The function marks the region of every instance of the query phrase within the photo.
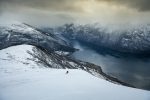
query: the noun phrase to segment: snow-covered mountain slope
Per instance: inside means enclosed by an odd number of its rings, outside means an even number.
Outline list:
[[[1,32],[0,37],[0,49],[3,49],[14,45],[27,44],[35,46],[31,53],[29,50],[28,52],[31,56],[32,54],[33,59],[29,59],[27,60],[31,60],[37,63],[37,64],[41,64],[44,66],[52,68],[59,68],[63,69],[67,68],[72,69],[81,69],[86,71],[94,75],[99,77],[103,77],[105,79],[113,82],[116,83],[128,86],[134,87],[115,78],[111,77],[104,73],[100,67],[93,64],[87,62],[83,62],[78,60],[73,59],[64,55],[60,54],[60,52],[67,52],[65,51],[71,52],[75,51],[75,49],[69,46],[62,41],[62,43],[60,43],[61,39],[58,41],[56,41],[60,38],[54,38],[58,36],[54,36],[48,35],[48,34],[37,29],[29,25],[25,24],[20,24],[16,23],[18,24],[13,24],[3,27],[1,25],[0,32]],[[23,62],[28,64],[28,61]]]
[[[5,26],[0,26],[0,49],[2,49],[6,48],[10,46],[24,44],[34,45],[35,46],[40,47],[49,51],[49,52],[57,50],[68,51],[73,52],[75,49],[72,48],[67,45],[64,41],[59,38],[57,38],[46,35],[46,33],[41,32],[32,27],[28,26],[30,25],[17,23],[13,24],[12,24]]]
[[[80,25],[70,24],[66,24],[66,25],[59,27],[53,30],[56,30],[56,33],[60,33],[68,39],[75,39],[81,42],[83,42],[94,47],[98,49],[103,48],[104,48],[120,52],[124,53],[141,54],[150,54],[150,25],[144,25],[133,27],[127,29],[121,30],[115,30],[104,27],[92,25]]]
[[[149,100],[150,98],[150,92],[133,88],[125,87],[120,85],[114,84],[111,83],[100,78],[95,77],[92,75],[83,70],[76,69],[61,69],[58,70],[44,67],[44,65],[39,61],[42,61],[35,58],[33,61],[33,54],[37,55],[33,46],[25,45],[21,45],[19,46],[10,47],[6,49],[0,50],[0,77],[1,75],[0,82],[0,100],[101,100],[99,99],[106,100],[113,100],[111,99],[120,100]],[[68,70],[69,72],[67,75],[66,72]]]
[[[114,77],[112,77],[103,72],[103,71],[100,66],[98,66],[88,62],[84,62],[70,57],[66,55],[64,54],[66,53],[62,53],[56,52],[50,53],[45,50],[35,47],[33,48],[33,52],[28,51],[29,54],[33,56],[33,59],[29,59],[36,62],[38,62],[36,63],[46,67],[60,69],[80,69],[85,71],[97,77],[102,78],[106,80],[117,84],[121,84],[122,85],[137,88],[133,85],[131,85],[118,79]]]

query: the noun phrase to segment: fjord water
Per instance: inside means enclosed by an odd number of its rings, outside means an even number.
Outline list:
[[[75,48],[79,49],[79,51],[76,51],[72,56],[77,59],[84,61],[85,61],[96,64],[97,65],[101,66],[101,67],[103,71],[104,72],[109,75],[115,77],[124,82],[132,85],[136,87],[141,89],[150,90],[150,58],[145,58],[127,57],[117,57],[110,55],[105,54],[105,55],[102,54],[87,46],[76,41],[73,44]]]

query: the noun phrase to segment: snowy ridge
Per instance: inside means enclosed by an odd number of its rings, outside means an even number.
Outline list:
[[[112,77],[108,75],[103,72],[100,66],[97,66],[93,64],[87,62],[83,62],[75,59],[73,59],[65,55],[61,55],[53,52],[51,53],[48,52],[40,48],[35,47],[26,45],[20,45],[22,46],[17,46],[11,47],[7,49],[2,50],[2,54],[0,60],[2,65],[5,65],[6,62],[4,61],[8,61],[14,63],[15,66],[15,63],[19,63],[25,65],[23,66],[28,66],[32,68],[34,68],[38,66],[41,67],[51,68],[56,69],[80,69],[85,71],[97,77],[102,78],[113,83],[114,83],[131,87],[135,87],[129,84],[125,83],[121,81],[116,78]],[[5,70],[5,68],[1,68],[4,69],[1,71]],[[11,70],[13,67],[10,69]],[[10,53],[7,53],[8,52]]]
[[[0,29],[0,49],[2,49],[6,48],[10,46],[23,44],[27,44],[36,46],[40,47],[44,49],[46,49],[50,52],[51,51],[59,50],[71,52],[75,50],[75,49],[70,47],[63,42],[65,41],[60,42],[61,40],[60,38],[58,42],[58,37],[57,39],[53,37],[45,35],[45,34],[24,24],[10,24],[12,25],[5,26],[1,26]]]
[[[0,51],[1,58],[0,61],[0,77],[1,75],[0,82],[0,99],[3,100],[34,100],[32,99],[41,100],[47,100],[51,99],[54,100],[58,100],[62,99],[67,100],[73,99],[74,100],[88,100],[86,99],[95,100],[103,99],[108,100],[112,100],[112,98],[115,98],[115,100],[120,100],[121,97],[122,99],[123,100],[131,100],[129,99],[142,100],[140,99],[148,100],[149,98],[149,91],[140,90],[119,85],[113,84],[102,79],[93,76],[82,70],[73,69],[60,69],[59,70],[47,68],[42,66],[43,65],[36,63],[40,60],[33,61],[33,56],[26,52],[36,53],[35,52],[31,50],[35,47],[27,45],[19,45],[21,46],[16,46],[5,49]],[[73,61],[69,63],[74,66],[74,65]],[[67,75],[66,72],[68,70],[69,72]],[[26,62],[29,64],[27,64],[22,62]],[[86,62],[82,62],[83,65]]]

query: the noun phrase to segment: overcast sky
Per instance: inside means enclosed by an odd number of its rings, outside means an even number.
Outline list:
[[[56,25],[61,25],[65,23],[75,22],[78,23],[93,23],[95,22],[103,24],[128,24],[133,23],[131,24],[146,23],[150,23],[150,8],[149,3],[150,5],[150,0],[0,0],[0,19],[1,23],[5,23],[7,21],[14,20],[24,22],[31,24],[42,25],[49,25],[47,26]]]

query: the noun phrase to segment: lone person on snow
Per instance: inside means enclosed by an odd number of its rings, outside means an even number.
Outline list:
[[[70,73],[68,72],[70,71],[66,71],[66,74]]]

